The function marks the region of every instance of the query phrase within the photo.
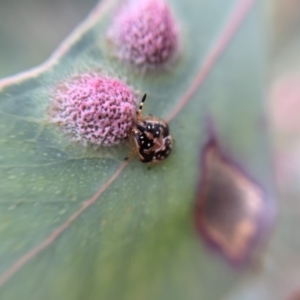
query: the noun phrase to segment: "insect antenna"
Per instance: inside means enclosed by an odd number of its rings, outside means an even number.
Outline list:
[[[142,99],[140,104],[139,109],[137,112],[137,120],[140,120],[142,111],[143,105],[146,99],[147,95],[148,94],[144,94],[143,98]]]

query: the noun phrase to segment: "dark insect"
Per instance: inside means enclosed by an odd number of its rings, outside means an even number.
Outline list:
[[[131,141],[134,147],[133,151],[136,155],[138,160],[144,163],[157,163],[163,160],[168,157],[171,152],[172,146],[172,138],[169,131],[169,127],[167,123],[163,120],[157,117],[151,116],[142,117],[142,112],[143,104],[147,96],[146,93],[143,97],[137,112],[137,119],[135,124],[132,129]]]

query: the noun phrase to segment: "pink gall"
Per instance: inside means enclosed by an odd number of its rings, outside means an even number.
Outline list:
[[[173,17],[170,9],[163,0],[128,0],[120,9],[114,18],[113,23],[108,33],[108,37],[115,48],[115,54],[120,60],[142,69],[154,69],[164,65],[170,61],[174,56],[178,47],[178,28]]]
[[[79,142],[85,146],[91,145],[102,146],[112,146],[117,145],[127,140],[131,129],[135,121],[136,107],[133,94],[130,88],[118,80],[104,77],[97,74],[82,74],[70,79],[56,87],[52,100],[49,114],[52,122],[57,123],[71,139]]]

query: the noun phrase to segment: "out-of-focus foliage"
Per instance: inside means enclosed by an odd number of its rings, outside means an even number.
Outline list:
[[[97,0],[87,0],[83,1],[77,0],[61,0],[57,1],[39,0],[24,0],[20,1],[16,0],[0,0],[0,78],[5,76],[12,75],[17,72],[33,67],[43,62],[57,46],[73,29],[86,15],[92,8],[96,4]]]

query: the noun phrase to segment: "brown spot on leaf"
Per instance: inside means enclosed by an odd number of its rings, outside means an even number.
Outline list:
[[[204,150],[201,165],[202,173],[202,178],[198,188],[195,209],[195,219],[197,231],[201,233],[209,243],[217,247],[231,262],[238,263],[242,262],[247,258],[255,239],[258,235],[264,210],[264,196],[261,189],[235,166],[223,157],[216,143],[210,143]]]

